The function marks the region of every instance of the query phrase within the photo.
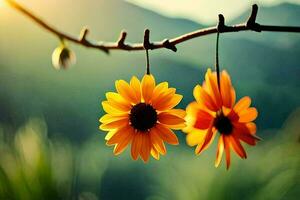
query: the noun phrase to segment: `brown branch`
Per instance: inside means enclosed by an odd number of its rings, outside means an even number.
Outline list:
[[[261,25],[256,22],[256,18],[258,10],[258,7],[255,3],[252,7],[252,11],[250,16],[246,23],[229,26],[225,26],[225,20],[223,15],[219,15],[219,22],[217,26],[197,30],[177,37],[172,39],[166,39],[162,41],[156,42],[151,43],[146,41],[146,48],[152,50],[162,48],[166,48],[171,50],[175,52],[177,51],[176,45],[191,39],[199,37],[206,35],[217,33],[233,32],[246,31],[253,31],[260,32],[264,31],[277,32],[293,32],[300,33],[300,27],[285,26],[281,26]],[[98,49],[103,51],[109,54],[109,50],[124,50],[128,51],[141,50],[145,50],[145,41],[145,37],[149,37],[149,30],[145,30],[144,42],[142,43],[125,44],[125,41],[127,33],[124,31],[121,32],[120,37],[117,42],[92,42],[86,39],[87,34],[89,32],[87,28],[83,28],[80,34],[79,38],[74,37],[62,32],[51,26],[28,10],[15,1],[13,0],[5,0],[9,5],[22,13],[33,20],[35,22],[42,27],[62,39],[67,40],[86,47]]]

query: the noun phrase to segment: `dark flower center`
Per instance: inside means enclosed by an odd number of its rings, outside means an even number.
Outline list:
[[[217,116],[215,120],[214,121],[214,125],[219,132],[219,133],[223,134],[228,135],[232,132],[233,128],[233,126],[229,118],[223,115],[225,114],[221,113],[219,114],[217,114]]]
[[[140,131],[145,131],[151,128],[156,124],[157,120],[157,113],[154,108],[150,105],[145,103],[139,103],[132,107],[130,114],[130,121],[132,126],[136,129]]]

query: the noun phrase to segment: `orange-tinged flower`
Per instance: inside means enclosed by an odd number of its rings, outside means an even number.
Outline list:
[[[244,97],[235,104],[236,96],[235,91],[231,83],[230,77],[226,71],[222,71],[220,75],[220,91],[218,86],[216,73],[208,69],[205,76],[205,80],[202,86],[198,85],[194,88],[193,94],[196,100],[188,105],[186,109],[186,118],[187,127],[182,130],[188,134],[186,138],[188,145],[193,146],[197,145],[195,150],[195,154],[199,154],[210,146],[215,137],[217,132],[221,134],[218,140],[217,152],[215,166],[219,166],[223,153],[225,150],[227,169],[230,167],[230,149],[232,149],[242,158],[246,158],[247,156],[241,142],[242,141],[250,145],[255,145],[258,139],[256,135],[256,126],[254,122],[258,114],[257,110],[253,107],[250,108],[251,100],[248,96]]]
[[[169,88],[167,82],[163,82],[157,85],[155,83],[155,78],[151,75],[145,75],[141,82],[134,76],[131,79],[129,84],[123,80],[117,80],[115,84],[118,93],[110,92],[106,93],[107,100],[102,102],[102,106],[106,113],[99,121],[101,122],[100,129],[108,132],[105,138],[107,141],[107,145],[114,145],[114,154],[117,155],[123,152],[127,146],[131,143],[131,156],[135,161],[140,156],[144,162],[148,161],[151,154],[155,159],[159,159],[160,154],[165,155],[166,153],[164,142],[174,145],[178,145],[178,138],[171,129],[181,129],[185,127],[185,111],[180,109],[172,109],[181,101],[182,96],[176,93],[176,88]]]

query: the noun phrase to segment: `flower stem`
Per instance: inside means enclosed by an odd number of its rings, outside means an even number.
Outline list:
[[[220,77],[219,62],[219,51],[218,53],[219,49],[219,34],[220,36],[219,32],[217,32],[216,47],[216,61],[215,68],[217,75],[217,81],[219,92],[220,90]]]
[[[146,74],[149,75],[150,75],[150,70],[149,57],[148,49],[146,49]]]

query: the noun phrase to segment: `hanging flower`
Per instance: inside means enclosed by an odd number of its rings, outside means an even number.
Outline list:
[[[110,92],[106,93],[107,100],[102,102],[103,109],[107,113],[99,121],[101,122],[100,129],[108,132],[105,138],[107,141],[107,145],[114,145],[114,154],[117,155],[123,152],[127,146],[131,143],[131,156],[135,161],[140,156],[144,162],[148,162],[150,154],[156,159],[158,160],[160,154],[166,154],[166,150],[164,142],[174,145],[178,145],[178,141],[177,137],[171,129],[181,129],[185,127],[184,121],[185,111],[180,109],[172,109],[181,101],[182,96],[178,94],[175,94],[176,90],[175,88],[169,88],[167,82],[163,82],[155,86],[155,78],[151,75],[145,75],[141,82],[134,76],[131,79],[130,83],[128,83],[123,80],[116,81],[115,85],[118,93]]]
[[[220,78],[220,92],[218,86],[216,72],[212,73],[209,68],[205,76],[205,80],[202,86],[198,85],[194,88],[193,94],[196,100],[188,105],[186,109],[187,114],[186,118],[187,127],[182,130],[187,133],[187,142],[191,147],[196,145],[195,153],[199,154],[210,146],[215,137],[217,132],[220,133],[218,141],[217,152],[215,164],[216,168],[220,163],[224,149],[225,149],[227,169],[230,167],[230,149],[232,149],[242,158],[248,157],[240,141],[242,141],[250,145],[255,145],[258,138],[255,134],[256,132],[256,125],[251,121],[255,120],[258,114],[256,109],[254,107],[250,107],[251,100],[248,96],[241,98],[235,105],[236,96],[234,88],[232,86],[230,78],[226,71],[222,71]]]
[[[66,69],[70,66],[76,63],[76,57],[74,52],[66,46],[64,42],[62,42],[59,47],[58,47],[53,51],[52,58],[52,63],[55,69],[59,70],[60,69]]]

